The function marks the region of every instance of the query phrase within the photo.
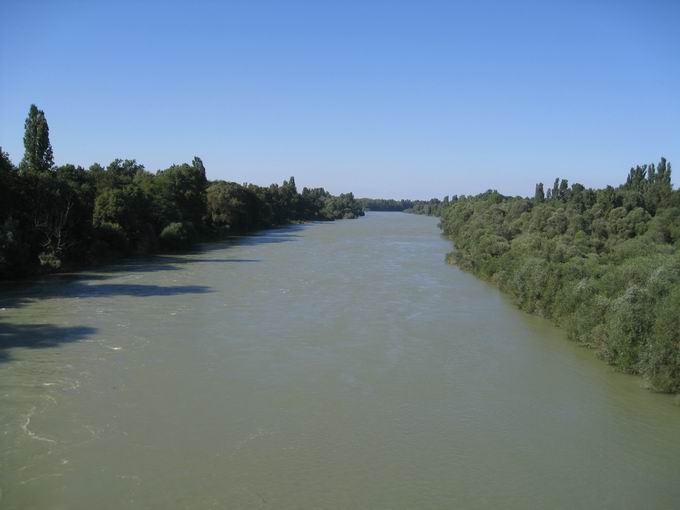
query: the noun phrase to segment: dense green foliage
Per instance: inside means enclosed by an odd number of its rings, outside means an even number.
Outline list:
[[[459,197],[453,196],[450,200],[449,196],[445,196],[443,200],[441,200],[434,198],[428,201],[415,201],[412,207],[405,212],[438,217],[441,216],[443,209],[451,203],[456,201]]]
[[[31,105],[25,124],[24,144],[25,150],[25,154],[20,166],[24,171],[48,171],[53,165],[53,153],[49,137],[49,129],[44,112],[38,109],[35,105]]]
[[[545,192],[542,184],[537,185],[533,198],[508,197],[492,191],[473,197],[461,197],[444,208],[441,223],[443,230],[456,244],[450,260],[465,269],[494,282],[513,295],[521,309],[545,316],[566,328],[571,338],[596,350],[601,358],[624,371],[643,375],[655,391],[680,392],[680,211],[680,191],[671,189],[671,165],[663,159],[658,165],[643,165],[631,169],[626,184],[595,190],[559,179]]]
[[[360,198],[359,201],[365,211],[390,211],[394,212],[405,211],[413,206],[413,201],[411,200],[380,199],[366,198]]]
[[[449,197],[447,196],[444,201],[434,198],[428,201],[416,200],[406,200],[361,198],[359,201],[364,209],[370,211],[402,211],[417,214],[422,214],[435,216],[439,216],[441,211],[442,206],[449,204]]]
[[[321,188],[298,191],[293,177],[281,185],[262,187],[221,181],[209,182],[202,161],[196,157],[191,164],[175,165],[155,173],[149,172],[134,160],[115,160],[105,168],[96,163],[87,170],[73,165],[54,166],[49,130],[44,113],[32,104],[25,125],[25,155],[18,169],[0,149],[0,277],[9,278],[70,265],[76,265],[120,254],[147,253],[159,249],[184,249],[199,239],[302,221],[354,218],[363,214],[363,209],[351,193],[333,196]]]

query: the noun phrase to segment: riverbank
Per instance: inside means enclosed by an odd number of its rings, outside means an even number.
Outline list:
[[[641,375],[651,390],[670,393],[680,393],[680,318],[676,312],[680,307],[680,191],[671,189],[670,166],[664,159],[657,165],[632,168],[625,185],[596,190],[558,180],[546,196],[540,183],[534,198],[508,197],[492,191],[473,197],[462,197],[443,210],[441,223],[443,232],[454,242],[455,249],[448,260],[495,285],[512,296],[521,309],[547,318],[566,330],[570,339],[595,350],[599,358],[626,373]]]
[[[81,261],[77,264],[61,264],[57,267],[49,266],[36,266],[32,272],[26,272],[15,277],[7,277],[0,279],[1,285],[19,284],[23,282],[29,282],[33,279],[49,276],[56,276],[94,270],[106,266],[111,266],[119,264],[124,266],[127,262],[155,257],[183,255],[199,252],[206,246],[215,243],[222,243],[237,242],[242,239],[258,235],[264,235],[268,232],[273,232],[286,229],[290,227],[309,225],[320,222],[331,222],[337,220],[318,219],[320,220],[301,220],[249,230],[232,231],[228,228],[212,229],[188,238],[186,242],[182,242],[174,248],[167,247],[163,249],[156,245],[154,250],[133,253],[129,252],[112,252],[107,250],[99,253],[97,257]],[[357,219],[354,217],[346,219]]]
[[[92,262],[114,259],[122,255],[155,253],[160,250],[180,250],[224,232],[245,232],[299,221],[353,218],[363,215],[363,209],[350,192],[334,196],[322,188],[305,188],[299,193],[293,176],[279,185],[261,186],[208,179],[206,169],[201,159],[195,156],[191,163],[175,164],[152,173],[135,160],[114,159],[106,168],[96,162],[87,169],[70,164],[55,165],[45,113],[32,104],[25,125],[25,155],[18,167],[0,149],[0,280],[82,267]]]

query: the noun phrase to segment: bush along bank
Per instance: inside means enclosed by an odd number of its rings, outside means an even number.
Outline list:
[[[557,178],[552,188],[545,190],[542,183],[537,184],[533,198],[503,196],[494,190],[472,197],[459,197],[441,210],[441,229],[454,243],[455,249],[448,257],[450,262],[494,283],[513,296],[521,309],[544,316],[565,328],[570,338],[595,350],[600,358],[625,372],[642,375],[654,391],[680,393],[680,213],[680,192],[671,186],[671,164],[663,158],[659,163],[637,166],[631,169],[625,183],[617,187],[592,189]]]

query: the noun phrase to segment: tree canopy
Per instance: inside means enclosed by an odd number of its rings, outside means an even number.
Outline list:
[[[43,111],[38,109],[35,104],[31,104],[25,124],[25,133],[23,138],[25,151],[20,167],[23,171],[44,172],[51,170],[54,165],[52,148],[49,138],[49,128]]]
[[[214,239],[226,235],[300,221],[354,218],[363,215],[363,209],[351,193],[333,196],[322,188],[297,190],[294,177],[267,187],[223,181],[209,182],[202,159],[195,157],[191,163],[176,164],[153,173],[133,159],[116,159],[105,167],[96,163],[88,169],[68,164],[55,167],[45,113],[32,104],[25,125],[25,153],[18,169],[0,148],[0,277],[8,278],[90,262],[124,254],[147,253],[162,249],[183,249],[200,239]]]
[[[493,282],[513,295],[521,309],[542,315],[565,327],[571,338],[596,350],[599,357],[626,372],[642,374],[654,390],[680,392],[680,228],[680,192],[671,187],[671,165],[664,158],[657,164],[640,165],[631,169],[623,186],[590,189],[578,184],[569,185],[566,179],[557,179],[544,196],[542,183],[536,186],[533,198],[508,197],[491,190],[473,197],[460,197],[443,209],[441,227],[454,242],[456,248],[448,258],[461,267]]]

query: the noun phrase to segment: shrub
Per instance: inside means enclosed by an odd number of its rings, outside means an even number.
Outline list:
[[[160,243],[163,248],[170,250],[180,250],[189,248],[196,242],[197,234],[192,223],[188,222],[178,223],[180,222],[174,222],[167,225],[162,231],[159,238]]]
[[[98,251],[103,251],[104,247],[100,246],[102,242],[110,250],[117,252],[127,252],[129,248],[129,239],[123,227],[117,223],[107,222],[103,222],[98,224],[95,230],[95,234],[96,240],[94,244],[97,248]]]

